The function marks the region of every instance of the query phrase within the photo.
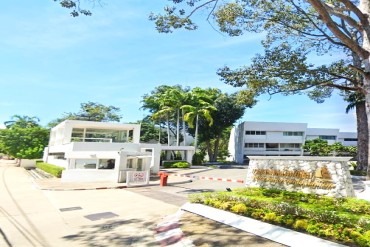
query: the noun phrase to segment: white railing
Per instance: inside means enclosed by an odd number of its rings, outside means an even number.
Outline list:
[[[112,139],[110,138],[84,138],[76,137],[72,137],[71,140],[73,142],[107,142],[112,143]]]

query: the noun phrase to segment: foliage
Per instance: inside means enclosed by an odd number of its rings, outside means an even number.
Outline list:
[[[331,155],[338,156],[352,156],[352,157],[356,156],[357,151],[356,147],[349,146],[345,146],[339,142],[335,142],[334,144],[330,145],[329,145],[327,141],[319,138],[312,140],[307,140],[304,145],[303,148],[305,152],[309,152],[311,154],[309,155],[318,156],[327,156]]]
[[[179,145],[180,139],[180,118],[182,118],[182,123],[183,137],[185,140],[185,131],[186,127],[184,121],[184,112],[179,108],[183,105],[187,103],[187,94],[190,88],[183,88],[179,85],[171,86],[166,85],[162,85],[157,87],[148,94],[144,94],[142,101],[143,105],[142,108],[147,110],[151,113],[150,117],[153,121],[161,126],[167,126],[167,142],[169,146],[171,144],[170,135],[172,131],[176,136],[176,144]],[[182,111],[182,115],[180,117],[180,111]]]
[[[48,143],[49,135],[49,131],[41,127],[36,127],[22,128],[15,126],[7,129],[0,130],[0,150],[10,156],[21,159],[32,159],[41,158],[43,154],[43,150]]]
[[[38,127],[41,126],[37,123],[40,121],[39,118],[35,117],[23,116],[17,115],[13,115],[15,116],[12,116],[10,121],[5,121],[4,124],[6,127],[7,128],[17,127],[22,128]]]
[[[36,167],[56,177],[60,178],[62,174],[62,171],[65,170],[63,167],[61,167],[46,163],[42,162],[36,162]]]
[[[189,168],[190,166],[191,165],[187,162],[169,161],[163,161],[162,166],[163,164],[164,168]]]
[[[82,9],[80,6],[80,0],[54,0],[54,2],[60,2],[58,3],[62,6],[61,7],[71,10],[70,14],[72,17],[76,17],[80,16],[80,14],[87,16],[91,16],[92,15],[91,11],[86,9]],[[94,0],[89,2],[95,3],[95,2],[100,4],[100,0]]]
[[[205,149],[207,152],[209,157],[209,161],[216,162],[219,158],[223,158],[228,156],[228,145],[230,136],[231,128],[236,121],[241,118],[244,114],[246,107],[251,107],[251,105],[247,106],[239,103],[237,95],[233,94],[219,93],[216,97],[213,104],[217,110],[211,112],[211,116],[213,120],[213,125],[209,126],[202,121],[200,121],[199,126],[199,141],[205,144]]]
[[[160,143],[167,143],[167,139],[164,132],[152,122],[148,116],[141,121],[137,122],[141,125],[140,132],[140,141],[146,143],[158,143],[160,137]],[[158,132],[161,131],[161,133]]]
[[[207,205],[264,221],[305,232],[332,240],[340,241],[345,244],[350,244],[356,246],[369,246],[370,224],[370,202],[363,200],[352,198],[336,198],[298,192],[290,192],[282,190],[259,188],[243,188],[241,189],[235,189],[231,192],[219,192],[195,194],[190,196],[190,201],[194,203],[199,203]]]
[[[102,104],[94,102],[89,102],[85,103],[81,103],[80,107],[80,111],[76,113],[66,113],[60,118],[56,119],[52,121],[48,124],[49,127],[53,127],[62,122],[66,120],[81,120],[86,121],[109,122],[120,122],[121,117],[118,113],[120,110],[120,108],[113,106],[106,106]]]
[[[243,115],[246,105],[240,104],[236,94],[230,94],[222,93],[219,89],[213,88],[204,89],[197,87],[190,90],[190,88],[183,88],[178,85],[172,86],[162,85],[157,87],[149,94],[144,95],[142,101],[143,105],[142,108],[150,111],[152,120],[160,124],[167,125],[168,139],[170,139],[170,132],[176,133],[177,145],[181,139],[180,130],[180,118],[182,121],[182,127],[183,132],[182,137],[186,137],[185,131],[187,128],[185,121],[188,125],[188,132],[195,137],[194,145],[197,149],[198,143],[198,137],[203,144],[203,150],[207,151],[211,161],[216,161],[221,147],[221,157],[228,156],[227,147],[230,131],[230,127]],[[176,131],[173,130],[176,125]]]
[[[311,154],[309,155],[318,156],[329,156],[329,155],[331,151],[330,146],[329,146],[327,141],[319,138],[312,140],[307,140],[304,145],[303,148],[305,152],[309,152]]]
[[[197,166],[202,165],[204,160],[205,154],[206,153],[201,152],[197,151],[199,152],[195,152],[192,158],[192,164],[193,166]]]
[[[366,171],[358,170],[350,170],[350,174],[356,176],[366,176]]]
[[[264,55],[256,55],[249,65],[234,70],[226,66],[217,72],[225,83],[238,87],[243,87],[239,95],[249,101],[263,94],[271,95],[279,93],[286,95],[303,93],[320,103],[337,89],[350,94],[355,93],[361,96],[365,96],[366,104],[362,111],[366,110],[368,116],[370,112],[370,78],[368,74],[370,70],[370,48],[369,44],[370,34],[369,24],[370,0],[353,1],[349,0],[335,1],[313,0],[304,1],[296,0],[254,1],[250,0],[234,1],[203,0],[195,1],[182,1],[172,0],[173,6],[164,7],[164,14],[151,14],[149,19],[155,22],[157,31],[167,33],[179,28],[193,30],[198,27],[192,20],[195,14],[206,12],[207,20],[212,20],[217,24],[220,31],[232,36],[238,36],[248,32],[264,32],[265,38],[262,43],[265,49]],[[320,56],[334,54],[343,54],[335,59],[321,59],[327,64],[314,65],[308,62],[311,55]],[[370,172],[369,157],[367,157],[368,176],[370,179]],[[357,114],[357,118],[364,118],[365,114]],[[361,127],[361,133],[365,127],[369,128],[369,123]]]

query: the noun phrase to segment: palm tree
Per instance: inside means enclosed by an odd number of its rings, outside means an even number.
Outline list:
[[[357,130],[357,134],[358,138],[357,145],[358,149],[357,154],[357,158],[358,164],[355,170],[366,170],[367,162],[369,153],[368,152],[368,132],[367,121],[368,121],[365,108],[365,100],[364,96],[357,93],[351,93],[344,98],[349,103],[346,109],[346,113],[354,109],[356,110]]]
[[[191,104],[184,105],[180,108],[186,112],[184,116],[185,121],[188,123],[190,128],[194,128],[194,120],[195,122],[195,139],[194,144],[195,150],[197,149],[198,133],[199,117],[203,117],[209,122],[209,126],[213,125],[213,120],[211,116],[211,112],[217,109],[210,103],[211,99],[208,91],[200,88],[194,88],[190,94],[191,100]]]
[[[176,145],[179,146],[180,144],[180,112],[181,110],[182,120],[183,133],[184,141],[184,146],[185,144],[186,130],[184,117],[185,113],[184,109],[180,108],[187,103],[186,102],[188,96],[187,91],[182,89],[181,86],[175,86],[167,90],[163,96],[165,101],[167,102],[167,106],[172,109],[172,111],[176,113]]]
[[[4,122],[4,124],[6,127],[7,128],[17,127],[24,128],[30,128],[39,126],[38,121],[39,123],[40,119],[34,116],[35,117],[24,116],[18,115],[14,115],[10,118],[12,119],[9,121]]]

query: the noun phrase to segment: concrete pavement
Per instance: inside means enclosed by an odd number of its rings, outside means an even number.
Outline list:
[[[158,186],[160,180],[153,178],[149,186],[120,189],[106,189],[110,188],[124,188],[125,185],[113,183],[63,183],[58,179],[39,179],[33,180],[25,170],[10,164],[4,164],[0,164],[0,173],[2,180],[0,187],[0,192],[4,199],[0,203],[0,235],[0,246],[126,246],[166,246],[166,242],[154,238],[159,222],[163,221],[164,217],[175,213],[186,202],[189,194],[197,192],[224,190],[228,188],[244,187],[242,183],[215,181],[210,181],[187,177],[169,176],[169,186],[163,187]],[[194,239],[195,243],[211,243],[204,246],[237,246],[236,244],[224,245],[215,245],[217,241],[228,243],[228,238],[235,239],[235,235],[240,233],[234,228],[224,229],[223,233],[231,232],[227,235],[218,232],[222,227],[217,223],[195,215],[186,214],[177,219],[183,223],[175,225],[184,229],[190,240]],[[168,172],[182,175],[224,177],[236,179],[244,178],[246,171],[245,167],[230,169],[210,169],[202,167],[198,169],[176,170],[169,170]],[[271,241],[247,233],[237,241],[243,241],[251,246],[282,246]],[[200,226],[204,229],[209,229],[203,234],[197,235]],[[359,179],[356,190],[361,191],[361,183]],[[186,241],[186,246],[192,246],[191,241]]]
[[[0,246],[28,247],[33,246],[72,246],[161,246],[154,238],[153,230],[158,222],[167,215],[172,214],[178,210],[178,206],[144,196],[128,190],[98,190],[68,191],[44,191],[36,188],[27,171],[12,164],[0,164],[0,171],[1,180],[0,187],[1,200],[0,205],[0,235]]]

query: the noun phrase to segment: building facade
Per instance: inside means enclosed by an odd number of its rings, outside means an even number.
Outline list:
[[[306,123],[293,123],[271,122],[258,122],[246,121],[233,128],[230,137],[229,145],[230,161],[234,161],[238,163],[243,163],[248,159],[247,156],[303,156],[303,146],[306,140],[312,140],[318,138],[325,140],[327,140],[330,145],[336,142],[340,142],[346,146],[357,146],[357,133],[353,132],[341,132],[337,129],[309,128]]]
[[[194,147],[186,146],[163,146],[157,143],[140,143],[140,124],[128,124],[86,121],[66,120],[51,129],[49,144],[45,149],[43,160],[48,163],[66,168],[62,174],[62,181],[67,181],[90,182],[95,181],[126,182],[126,171],[148,171],[155,173],[159,171],[160,163],[160,155],[162,151],[178,151],[184,153],[184,159],[190,163],[194,152]]]

